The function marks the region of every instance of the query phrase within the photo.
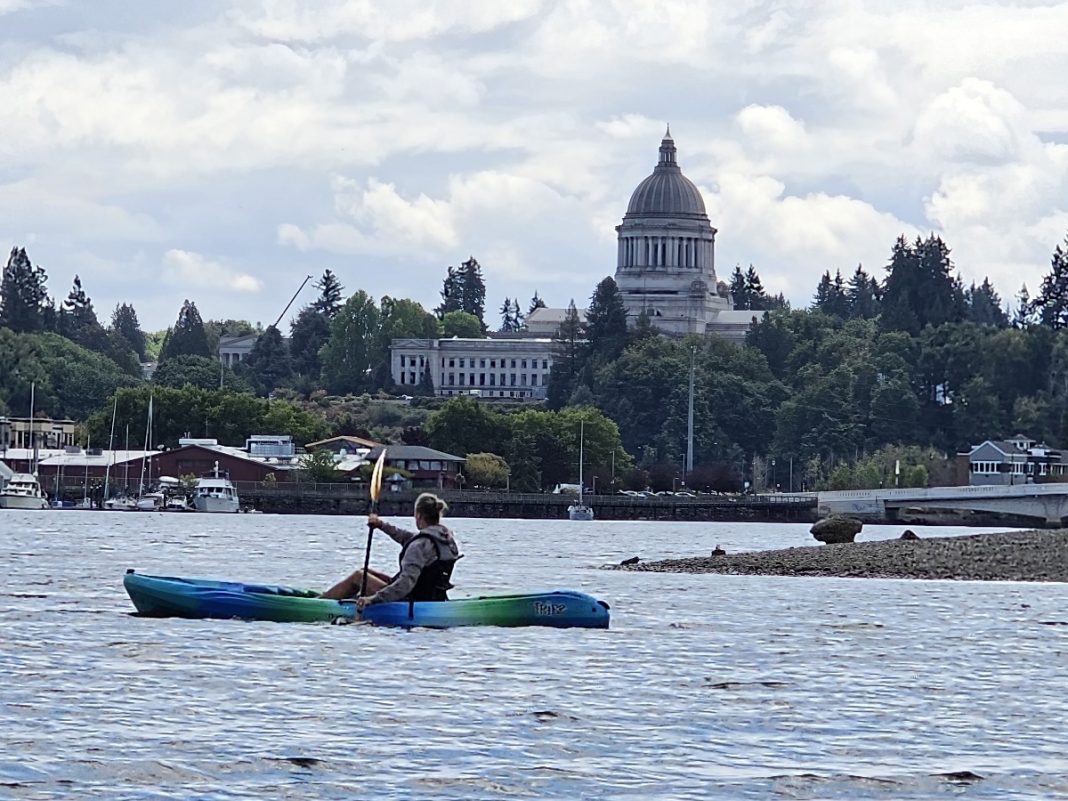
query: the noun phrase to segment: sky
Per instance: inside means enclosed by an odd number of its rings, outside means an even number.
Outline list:
[[[989,277],[1007,303],[1025,281],[1033,295],[1068,224],[1068,2],[973,3],[864,0],[349,0],[188,0],[172,2],[0,0],[0,246],[20,246],[48,272],[51,295],[62,300],[77,273],[104,322],[117,302],[132,302],[148,331],[172,324],[185,297],[195,301],[204,318],[274,322],[306,275],[333,269],[347,289],[437,304],[445,269],[474,255],[484,269],[489,323],[507,296],[527,301],[536,291],[550,306],[583,305],[600,279],[615,272],[616,231],[634,187],[652,171],[666,124],[670,124],[683,171],[702,191],[717,238],[717,277],[753,264],[768,290],[806,307],[824,270],[851,273],[859,263],[880,279],[897,236],[942,235],[966,284]],[[314,297],[309,283],[294,308]]]

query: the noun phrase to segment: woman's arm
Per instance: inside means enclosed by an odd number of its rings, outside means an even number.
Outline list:
[[[437,552],[432,542],[428,540],[423,540],[412,545],[405,553],[400,572],[394,581],[374,594],[365,599],[365,605],[394,601],[402,599],[408,595],[415,586],[423,569],[437,559]]]
[[[410,532],[397,526],[391,524],[380,520],[378,526],[381,530],[389,536],[396,542],[402,546],[416,536],[416,533]]]

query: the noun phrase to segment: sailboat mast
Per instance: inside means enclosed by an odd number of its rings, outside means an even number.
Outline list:
[[[34,420],[35,392],[35,382],[31,382],[30,417],[29,433],[30,439],[31,461],[32,468],[31,472],[36,478],[37,474],[37,453]]]
[[[117,409],[117,391],[113,406],[113,416],[111,426],[109,441],[109,459],[106,466],[105,477],[104,495],[103,496],[104,500],[108,499],[109,495],[109,488],[110,468],[114,461],[114,450],[113,446]]]
[[[583,474],[584,448],[584,421],[580,421],[580,447],[579,470],[579,504],[582,505],[583,501],[583,491],[584,487]]]
[[[696,346],[691,346],[691,352],[689,382],[687,436],[687,445],[684,484],[693,470],[694,422],[694,397],[695,375],[695,362]]]
[[[144,493],[145,485],[145,469],[153,415],[153,396],[150,394],[146,424],[146,429],[143,454],[142,455],[141,473],[139,481],[139,491],[138,495],[139,499]]]
[[[89,465],[88,460],[89,456],[89,452],[91,449],[91,436],[87,435],[86,451],[85,456],[85,467],[83,483],[83,501],[88,499],[88,485]]]

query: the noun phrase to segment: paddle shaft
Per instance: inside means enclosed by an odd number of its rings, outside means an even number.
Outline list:
[[[360,592],[358,597],[363,597],[366,589],[369,566],[373,537],[374,526],[369,523],[365,553],[365,557],[362,574]],[[377,513],[377,499],[371,503],[371,513]]]

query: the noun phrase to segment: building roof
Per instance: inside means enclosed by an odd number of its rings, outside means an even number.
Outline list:
[[[708,218],[703,197],[694,183],[684,176],[676,160],[676,148],[669,129],[659,147],[659,161],[651,175],[642,181],[634,191],[629,202],[626,217],[663,216]]]
[[[305,444],[305,449],[311,449],[337,443],[353,445],[362,448],[374,449],[382,444],[371,440],[351,435],[341,435],[310,443]]]
[[[382,447],[387,448],[387,461],[404,460],[412,460],[464,462],[466,458],[453,455],[423,446],[403,445],[379,445],[366,457],[370,461],[377,459]]]
[[[528,326],[532,324],[538,325],[553,324],[558,325],[565,320],[568,310],[567,308],[555,308],[544,307],[533,310],[527,317],[526,320]],[[577,309],[580,320],[585,320],[587,315],[587,310],[583,308]]]

